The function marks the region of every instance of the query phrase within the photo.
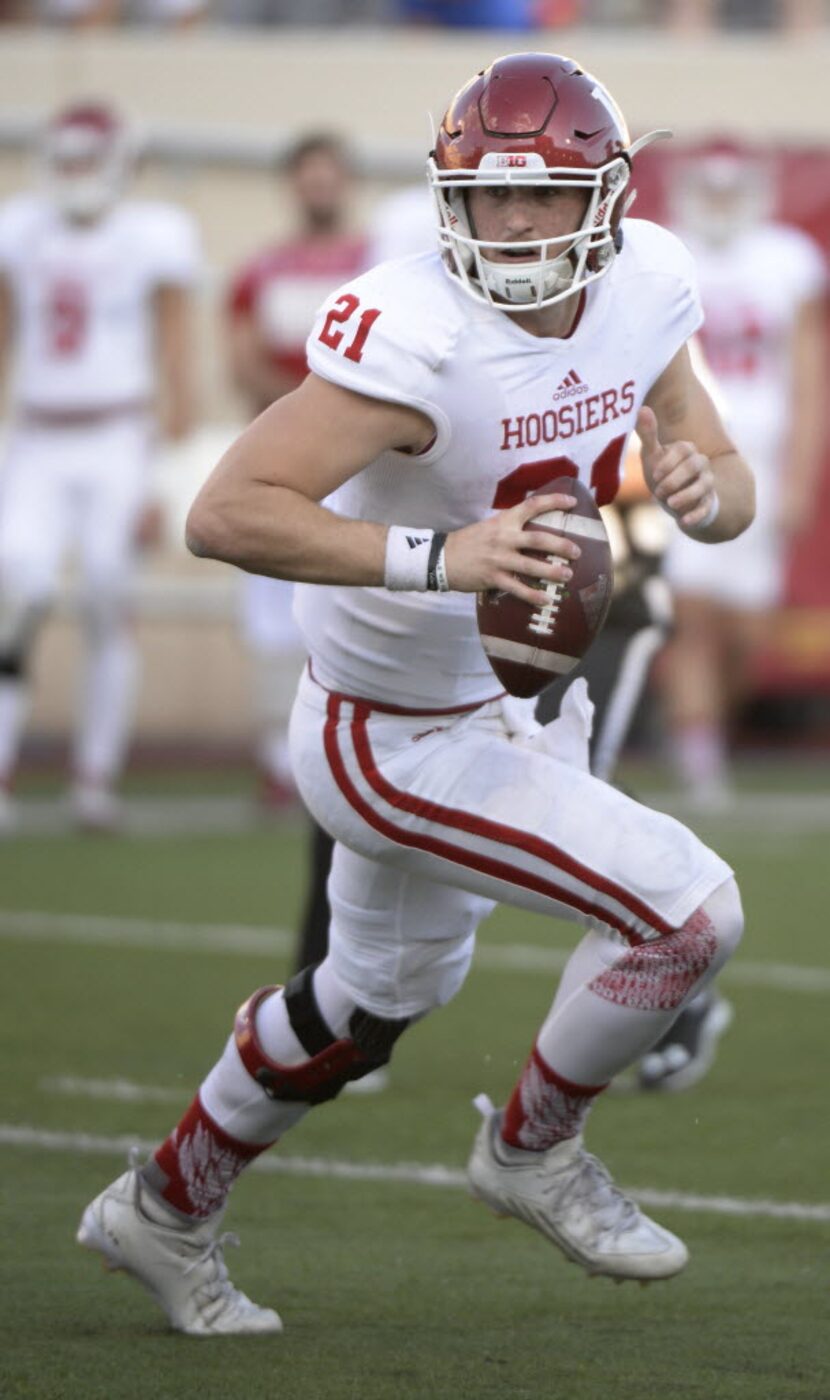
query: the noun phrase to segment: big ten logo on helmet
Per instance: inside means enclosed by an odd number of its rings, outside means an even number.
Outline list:
[[[586,388],[572,370],[553,395],[554,400],[583,394],[557,408],[501,419],[502,439],[499,450],[504,451],[534,447],[541,443],[562,442],[579,435],[591,431],[632,413],[635,402],[635,381],[627,380],[622,386],[593,393],[586,392]]]

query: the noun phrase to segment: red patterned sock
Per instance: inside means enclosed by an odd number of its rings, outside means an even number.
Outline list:
[[[544,1151],[579,1133],[594,1099],[607,1085],[588,1087],[572,1083],[556,1073],[543,1059],[535,1045],[504,1111],[500,1135],[508,1145],[525,1150]]]
[[[189,1217],[206,1218],[221,1208],[235,1179],[250,1162],[272,1144],[252,1144],[239,1141],[221,1129],[207,1113],[197,1095],[179,1123],[142,1170],[142,1175],[150,1189],[176,1211]]]

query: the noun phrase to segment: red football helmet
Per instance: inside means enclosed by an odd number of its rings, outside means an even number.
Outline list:
[[[64,215],[72,219],[87,220],[99,217],[120,197],[128,175],[132,156],[131,143],[123,122],[115,110],[104,102],[86,101],[74,103],[59,111],[48,123],[42,141],[41,159],[47,192]]]
[[[716,137],[685,153],[674,170],[670,190],[671,216],[684,234],[714,246],[722,246],[737,238],[749,228],[772,216],[774,182],[770,158],[759,150],[730,137]]]
[[[428,176],[438,204],[440,237],[448,265],[471,295],[495,305],[508,303],[515,310],[531,310],[556,303],[606,272],[620,244],[620,229],[633,154],[649,141],[669,132],[654,132],[632,144],[622,114],[607,90],[571,58],[541,52],[503,56],[477,75],[456,96],[443,119],[428,166]],[[464,196],[470,185],[555,185],[587,191],[589,196],[581,226],[565,236],[519,243],[483,244],[472,229]],[[487,260],[484,247],[507,247],[536,254],[539,261],[512,266]]]

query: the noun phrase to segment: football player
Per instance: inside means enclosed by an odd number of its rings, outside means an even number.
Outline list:
[[[300,137],[284,162],[297,226],[290,236],[255,255],[233,276],[227,300],[225,337],[231,377],[253,416],[299,386],[306,374],[305,343],[320,304],[333,290],[362,271],[367,263],[367,239],[348,230],[348,214],[352,180],[349,156],[336,136],[321,131]],[[264,808],[276,810],[297,799],[288,753],[287,724],[297,680],[305,658],[303,641],[292,615],[293,585],[283,580],[248,575],[244,581],[242,597],[242,633],[251,659],[257,727],[257,759],[261,777],[260,797]]]
[[[759,154],[731,143],[717,142],[683,164],[674,192],[677,227],[695,259],[705,317],[701,338],[708,363],[726,401],[730,431],[752,460],[757,486],[757,518],[753,529],[713,556],[677,531],[667,553],[666,574],[675,594],[675,627],[663,679],[676,768],[689,798],[701,810],[722,809],[732,799],[728,759],[729,725],[747,692],[753,661],[767,631],[770,612],[781,602],[787,550],[811,519],[823,448],[827,359],[825,327],[826,270],[822,253],[805,233],[770,219],[771,187],[769,173]]]
[[[387,1059],[408,1025],[451,999],[468,973],[478,922],[500,901],[574,922],[582,933],[525,1066],[502,1111],[481,1095],[482,1120],[467,1168],[474,1196],[534,1227],[587,1272],[622,1279],[666,1279],[685,1267],[687,1248],[628,1199],[582,1142],[587,1114],[613,1076],[638,1059],[731,955],[743,931],[740,898],[731,868],[677,821],[641,806],[587,771],[589,710],[583,686],[572,687],[561,719],[538,731],[500,694],[476,632],[474,594],[502,588],[534,608],[547,603],[546,583],[567,581],[579,545],[522,529],[540,510],[572,507],[568,493],[528,496],[555,473],[581,476],[602,503],[613,498],[628,435],[638,426],[648,486],[685,531],[712,545],[741,533],[753,517],[753,480],[692,368],[686,345],[701,319],[691,258],[671,233],[623,216],[637,143],[605,87],[570,59],[532,52],[499,59],[462,89],[445,115],[428,168],[440,221],[441,251],[382,265],[334,293],[322,308],[307,345],[311,375],[248,428],[223,459],[190,510],[188,537],[193,552],[298,581],[299,614],[311,659],[291,715],[292,760],[302,796],[337,841],[329,887],[332,917],[328,955],[282,988],[262,987],[241,1007],[226,1046],[184,1116],[147,1164],[118,1177],[84,1211],[78,1240],[145,1283],[178,1329],[195,1334],[278,1331],[281,1319],[232,1287],[222,1261],[218,1227],[234,1177],[314,1106]],[[318,504],[339,487],[337,515]],[[560,387],[585,384],[576,406]]]
[[[26,711],[26,671],[32,637],[58,586],[63,557],[72,546],[80,567],[80,610],[86,644],[86,673],[73,757],[72,801],[76,817],[84,826],[104,828],[117,819],[115,789],[128,741],[136,676],[136,652],[130,621],[130,593],[138,547],[157,526],[157,509],[149,497],[148,467],[157,431],[172,440],[182,438],[193,424],[193,347],[190,324],[192,296],[200,261],[195,230],[187,215],[171,205],[122,199],[132,164],[130,135],[118,113],[102,102],[78,102],[59,112],[47,125],[41,148],[41,188],[13,198],[0,209],[0,349],[15,356],[11,431],[0,475],[0,821],[13,822],[10,790]]]

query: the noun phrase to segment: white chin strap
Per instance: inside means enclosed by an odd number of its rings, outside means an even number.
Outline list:
[[[504,263],[495,263],[482,256],[479,263],[481,274],[480,278],[494,297],[503,302],[520,305],[537,304],[555,295],[566,293],[573,285],[575,270],[570,257],[566,253],[556,258],[519,264],[514,267]]]

